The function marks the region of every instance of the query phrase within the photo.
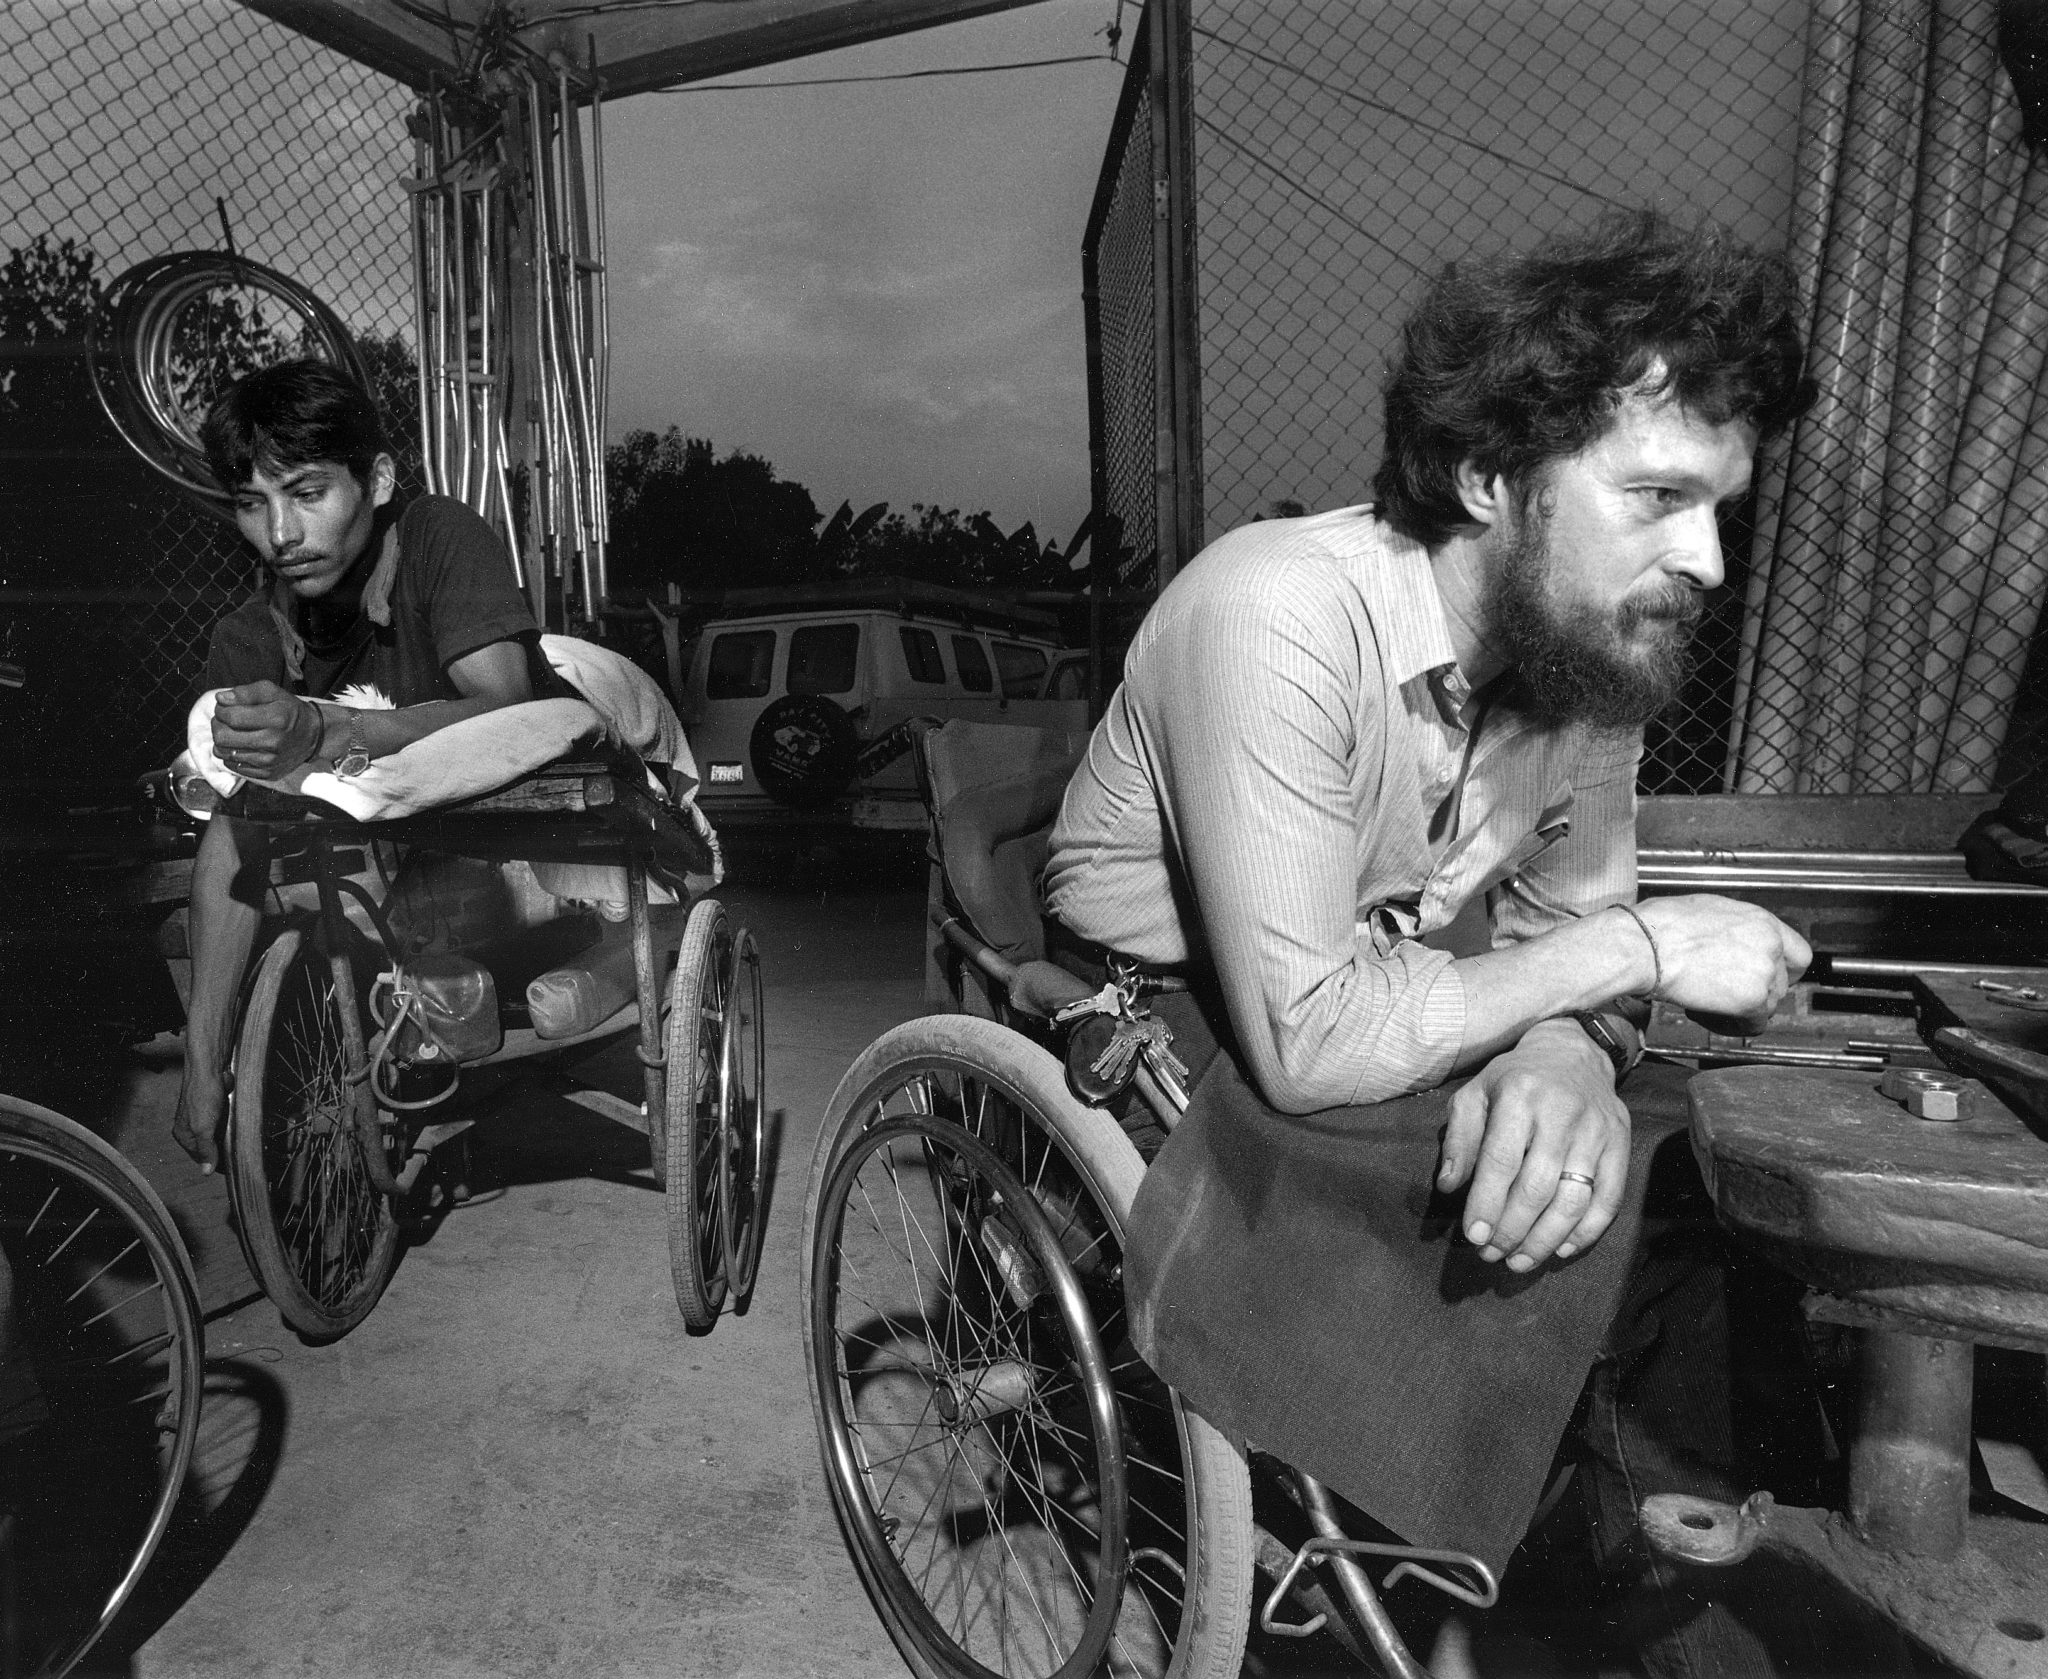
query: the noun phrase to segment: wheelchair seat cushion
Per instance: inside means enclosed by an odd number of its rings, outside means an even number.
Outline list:
[[[927,782],[935,845],[953,906],[985,942],[1015,963],[1044,956],[1038,880],[1065,787],[1087,744],[1087,733],[952,720],[924,732],[919,756]]]
[[[1291,1117],[1267,1107],[1228,1054],[1218,1054],[1140,1185],[1126,1238],[1126,1292],[1136,1348],[1156,1372],[1217,1425],[1319,1478],[1410,1543],[1468,1550],[1499,1569],[1520,1540],[1540,1499],[1558,1443],[1629,1284],[1651,1156],[1663,1142],[1684,1149],[1686,1070],[1646,1065],[1628,1085],[1634,1144],[1629,1192],[1612,1227],[1587,1253],[1519,1275],[1481,1261],[1458,1229],[1459,1199],[1436,1194],[1432,1181],[1452,1086],[1370,1106]]]

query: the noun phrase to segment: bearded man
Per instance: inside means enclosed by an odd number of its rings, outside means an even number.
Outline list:
[[[1604,1561],[1627,1574],[1636,1498],[1658,1489],[1736,1496],[1712,1219],[1642,1220],[1657,1143],[1684,1168],[1682,1082],[1646,1067],[1621,1099],[1651,998],[1726,1017],[1767,1014],[1811,960],[1799,934],[1759,907],[1714,896],[1636,898],[1634,791],[1645,723],[1678,694],[1702,594],[1724,580],[1719,522],[1748,495],[1756,445],[1809,402],[1787,268],[1710,230],[1684,231],[1648,213],[1613,217],[1522,254],[1446,269],[1412,317],[1386,392],[1385,451],[1371,506],[1249,525],[1211,544],[1160,595],[1130,648],[1123,679],[1066,794],[1043,881],[1050,945],[1080,972],[1114,958],[1185,978],[1189,1004],[1161,999],[1189,1057],[1222,1043],[1141,1189],[1126,1247],[1134,1332],[1148,1361],[1213,1419],[1327,1481],[1407,1541],[1469,1549],[1499,1567],[1525,1530],[1595,1360],[1582,1455]],[[1653,1672],[1773,1672],[1759,1638],[1655,1566],[1645,1581],[1668,1660],[1648,1652]],[[1492,948],[1461,956],[1430,941],[1483,899]],[[1681,1185],[1652,1209],[1700,1211]]]

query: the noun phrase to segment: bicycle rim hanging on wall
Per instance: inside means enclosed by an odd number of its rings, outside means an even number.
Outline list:
[[[194,251],[157,256],[130,268],[113,281],[89,342],[89,361],[96,395],[115,430],[148,465],[213,510],[227,517],[231,505],[205,466],[198,425],[214,400],[243,375],[281,360],[309,357],[337,364],[368,390],[371,376],[345,326],[319,298],[286,274],[225,253]]]

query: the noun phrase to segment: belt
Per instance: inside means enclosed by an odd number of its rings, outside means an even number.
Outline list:
[[[1094,986],[1105,983],[1113,972],[1132,974],[1139,980],[1141,992],[1155,993],[1186,990],[1207,976],[1207,969],[1193,963],[1163,964],[1139,959],[1078,935],[1056,917],[1048,914],[1042,917],[1047,959]]]

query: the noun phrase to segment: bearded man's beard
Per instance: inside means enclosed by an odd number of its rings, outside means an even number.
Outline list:
[[[1553,568],[1546,517],[1537,495],[1523,511],[1496,572],[1486,611],[1487,636],[1518,673],[1527,706],[1546,721],[1616,728],[1642,726],[1674,703],[1692,672],[1691,641],[1703,609],[1698,591],[1675,580],[1652,594],[1633,594],[1611,610],[1589,602],[1558,602],[1550,589]]]

